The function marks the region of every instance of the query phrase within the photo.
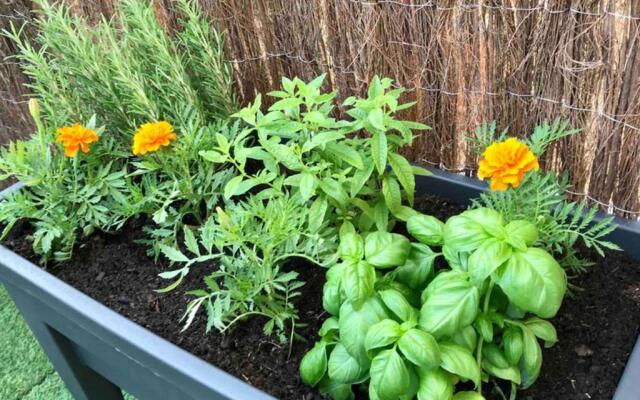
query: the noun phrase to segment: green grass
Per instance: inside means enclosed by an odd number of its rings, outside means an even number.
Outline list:
[[[74,400],[67,390],[50,363],[8,295],[0,284],[0,400]],[[126,395],[124,399],[135,400],[133,397]]]

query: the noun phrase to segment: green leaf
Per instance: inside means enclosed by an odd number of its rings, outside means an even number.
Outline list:
[[[507,224],[505,228],[507,232],[507,241],[514,247],[521,251],[525,251],[527,246],[533,245],[538,239],[538,231],[536,226],[530,222],[525,220],[515,220]]]
[[[349,205],[349,197],[345,190],[343,189],[341,184],[337,181],[333,179],[329,178],[323,178],[319,183],[320,189],[329,197],[333,199],[338,203],[340,207],[345,208]]]
[[[369,298],[374,294],[374,286],[376,279],[375,269],[369,263],[362,261],[356,261],[345,267],[344,274],[342,281],[342,286],[345,291],[347,299],[354,304],[355,307],[359,307]]]
[[[336,142],[326,143],[326,151],[330,153],[330,154],[360,170],[364,169],[364,164],[361,156],[358,151],[354,149],[348,145],[344,143]]]
[[[441,364],[440,352],[437,341],[429,334],[419,329],[411,329],[404,333],[398,342],[399,349],[408,360],[417,366],[424,369],[436,368]]]
[[[507,261],[512,255],[511,247],[507,243],[502,240],[493,238],[489,238],[482,243],[471,255],[468,260],[468,271],[474,283],[479,285],[499,267]]]
[[[419,389],[417,395],[418,400],[451,400],[453,397],[453,386],[447,374],[440,369],[434,369],[419,369]]]
[[[340,280],[326,281],[323,287],[323,308],[328,312],[333,315],[338,315],[340,308],[341,303],[340,288]]]
[[[315,189],[316,181],[314,175],[310,173],[306,172],[302,172],[300,175],[300,180],[299,185],[300,193],[302,197],[305,201],[311,198],[314,193]]]
[[[422,214],[418,214],[407,221],[407,229],[410,234],[420,242],[428,245],[439,246],[443,244],[443,239],[445,223],[434,217]]]
[[[378,292],[383,302],[401,321],[405,322],[412,321],[417,322],[417,312],[409,303],[402,293],[393,289],[389,289]]]
[[[477,318],[475,322],[475,326],[485,342],[489,342],[493,341],[493,325],[490,319],[484,314],[480,314]]]
[[[468,252],[476,249],[486,240],[491,237],[484,229],[482,225],[465,215],[466,211],[461,214],[451,217],[446,221],[444,229],[444,245],[457,252]]]
[[[414,175],[423,176],[432,176],[433,174],[432,172],[425,168],[418,166],[412,165],[412,170]]]
[[[451,335],[451,340],[455,343],[468,349],[469,351],[474,352],[477,344],[478,336],[475,330],[472,325],[469,325],[457,332],[452,336]]]
[[[187,257],[178,249],[166,245],[160,244],[160,248],[163,254],[171,261],[175,262],[186,263],[190,261],[188,257]]]
[[[492,343],[487,343],[482,350],[482,356],[483,354],[482,363],[483,369],[492,375],[502,379],[511,381],[516,384],[520,384],[521,380],[519,369],[510,364],[498,346]]]
[[[394,343],[399,339],[403,332],[401,327],[396,321],[389,319],[385,319],[375,324],[369,329],[365,338],[365,349],[368,351],[385,347]]]
[[[210,162],[217,163],[223,163],[227,161],[228,160],[227,155],[220,153],[216,151],[211,150],[209,151],[200,151],[198,154],[206,160]]]
[[[185,225],[183,228],[184,236],[185,243],[188,250],[192,253],[199,256],[200,255],[200,251],[199,246],[192,230]]]
[[[433,274],[434,264],[435,260],[438,254],[432,251],[430,247],[425,244],[419,243],[411,243],[411,249],[408,257],[404,265],[399,267],[395,270],[396,280],[406,285],[412,289],[416,290],[424,287],[429,278]]]
[[[413,204],[413,200],[415,189],[415,178],[412,167],[408,161],[401,155],[392,152],[388,154],[388,160],[391,167],[401,185],[405,191],[410,204]]]
[[[227,200],[231,198],[231,197],[235,195],[235,193],[243,179],[243,176],[235,176],[226,183],[224,190],[224,198]]]
[[[397,400],[409,391],[411,382],[410,371],[405,363],[396,350],[383,350],[372,360],[370,369],[371,383],[375,388],[377,394],[381,400]]]
[[[320,383],[318,387],[319,392],[323,395],[329,395],[332,400],[354,400],[355,398],[352,388],[352,384],[346,384],[340,383],[330,379],[326,376]]]
[[[425,330],[438,338],[452,335],[474,321],[478,312],[479,300],[478,289],[466,278],[464,274],[456,271],[441,272],[428,286],[423,293],[423,305],[420,312],[419,325]]]
[[[389,222],[389,210],[383,198],[379,198],[375,205],[373,210],[374,212],[373,219],[375,223],[376,227],[380,231],[387,231]]]
[[[504,353],[506,358],[511,365],[518,365],[522,356],[523,352],[523,341],[522,334],[519,328],[513,327],[508,327],[505,331],[503,335],[502,344],[504,349]]]
[[[323,222],[324,223],[326,211],[328,207],[327,201],[324,196],[320,196],[314,201],[309,209],[308,222],[310,232],[313,233],[317,232],[322,226]]]
[[[390,268],[404,264],[409,254],[411,247],[409,240],[403,236],[398,234],[386,232],[374,232],[367,235],[365,242],[365,259],[371,264],[379,268]]]
[[[343,344],[351,356],[355,358],[361,366],[365,366],[369,365],[369,358],[365,346],[365,339],[370,327],[388,317],[381,302],[378,298],[370,297],[360,308],[356,309],[350,302],[344,302],[340,308],[339,314],[340,318],[339,321],[340,337]]]
[[[382,188],[382,192],[386,203],[389,209],[393,214],[396,210],[400,209],[402,200],[400,188],[396,179],[387,175],[383,179]]]
[[[313,136],[310,142],[312,147],[322,146],[328,143],[337,141],[338,140],[344,138],[344,134],[339,131],[323,131],[318,133]]]
[[[385,125],[384,124],[384,113],[382,109],[380,108],[374,108],[374,109],[370,111],[367,118],[370,124],[376,129],[380,131],[385,131],[386,129]]]
[[[522,387],[525,389],[529,388],[537,379],[539,375],[542,363],[542,352],[534,334],[531,330],[525,327],[522,327],[523,341],[523,353],[520,365],[520,369],[522,380]]]
[[[305,122],[309,122],[314,124],[319,125],[323,124],[328,121],[328,117],[326,115],[319,111],[311,111],[306,113],[303,119]]]
[[[354,232],[347,232],[340,235],[340,243],[338,249],[338,254],[341,259],[353,262],[357,262],[361,261],[364,256],[364,241],[361,236]]]
[[[480,378],[481,372],[472,353],[465,348],[456,344],[449,342],[444,342],[439,344],[442,362],[441,366],[444,370],[457,375],[463,379],[471,380],[477,386],[480,382]]]
[[[548,321],[533,317],[529,319],[525,322],[526,327],[532,331],[536,337],[545,341],[545,346],[550,347],[558,341],[557,333],[555,327]]]
[[[375,132],[370,139],[371,148],[372,156],[374,163],[379,174],[382,175],[386,169],[387,157],[387,139],[385,133],[379,132]]]
[[[307,352],[301,361],[299,369],[300,375],[303,381],[306,385],[315,386],[323,377],[327,369],[326,343],[321,341],[322,342],[317,342],[311,350]]]
[[[295,97],[288,97],[290,98],[285,98],[275,102],[269,109],[269,111],[276,111],[290,109],[295,108],[302,104],[304,102],[300,99]]]
[[[330,379],[340,383],[352,384],[361,381],[366,375],[366,370],[359,364],[357,360],[350,355],[342,344],[338,343],[332,351],[328,361],[328,375]]]
[[[351,197],[356,197],[365,185],[371,176],[374,169],[374,164],[369,161],[364,165],[364,168],[356,171],[351,179],[350,193]]]
[[[514,305],[525,311],[531,312],[543,318],[550,318],[556,315],[566,291],[567,283],[565,272],[550,254],[539,248],[528,248],[525,252],[515,251],[507,263],[496,270],[493,276],[496,282]]]

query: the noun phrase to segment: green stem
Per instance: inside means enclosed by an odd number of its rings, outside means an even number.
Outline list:
[[[297,257],[305,259],[313,263],[326,268],[326,266],[321,263],[313,258],[305,254],[299,253],[289,253],[281,255],[274,259],[274,264],[284,259],[292,257]]]

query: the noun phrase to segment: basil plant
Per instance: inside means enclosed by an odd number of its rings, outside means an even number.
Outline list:
[[[483,399],[481,384],[495,378],[510,381],[514,398],[517,389],[530,387],[539,375],[542,360],[540,340],[548,347],[557,341],[555,328],[545,318],[552,318],[558,311],[567,287],[565,272],[549,253],[535,246],[538,233],[534,224],[520,219],[505,224],[501,215],[492,209],[480,208],[463,212],[444,223],[433,217],[417,213],[407,221],[407,230],[415,242],[400,234],[378,231],[362,236],[347,224],[341,228],[338,255],[341,261],[329,269],[323,293],[324,308],[331,315],[320,328],[320,339],[302,360],[300,367],[301,378],[309,385],[318,385],[320,392],[337,400],[354,398],[353,385],[367,386],[370,399],[468,400]],[[444,259],[445,267],[435,267],[437,258]]]

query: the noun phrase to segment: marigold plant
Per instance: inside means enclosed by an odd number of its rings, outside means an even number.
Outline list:
[[[75,157],[80,149],[84,153],[89,153],[89,144],[99,140],[97,133],[93,130],[77,123],[70,126],[61,127],[57,131],[58,134],[56,140],[58,143],[62,143],[66,157]]]
[[[133,144],[133,154],[137,155],[141,154],[145,154],[149,152],[154,152],[165,146],[169,146],[170,142],[177,139],[176,135],[171,124],[165,121],[161,121],[157,122],[144,124],[139,128],[134,137]]]
[[[492,144],[483,152],[483,158],[479,163],[478,176],[483,179],[490,178],[492,183],[490,185],[492,190],[505,191],[510,184],[513,188],[517,188],[523,180],[525,173],[533,169],[539,170],[539,164],[537,158],[527,145],[514,138],[509,138],[501,142]]]

